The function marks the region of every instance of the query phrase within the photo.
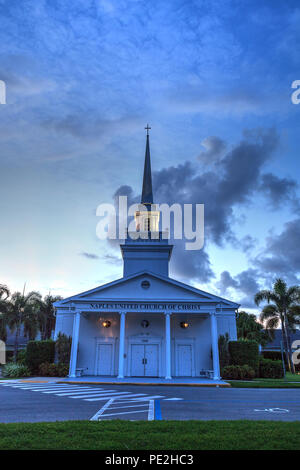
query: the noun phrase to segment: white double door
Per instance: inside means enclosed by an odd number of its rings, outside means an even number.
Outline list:
[[[193,359],[193,349],[191,344],[178,344],[177,347],[177,376],[186,377],[191,377],[193,374],[193,365],[192,367]]]
[[[131,344],[131,376],[140,377],[158,377],[159,373],[159,344]]]

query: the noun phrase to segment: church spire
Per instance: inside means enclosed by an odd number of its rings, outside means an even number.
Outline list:
[[[144,169],[143,184],[141,202],[143,204],[153,204],[152,180],[151,169],[150,153],[149,138],[149,130],[152,128],[147,124],[148,125],[144,128],[147,130],[146,143],[145,160],[144,165]]]

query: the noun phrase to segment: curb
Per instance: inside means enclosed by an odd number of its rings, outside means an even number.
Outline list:
[[[85,381],[58,381],[55,383],[62,384],[69,384],[96,385],[128,385],[151,386],[170,386],[201,387],[212,387],[227,388],[231,388],[231,385],[227,383],[223,384],[214,384],[180,383],[158,383],[124,382],[103,382],[99,381],[95,382]]]

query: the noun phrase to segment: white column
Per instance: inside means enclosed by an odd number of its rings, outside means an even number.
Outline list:
[[[118,378],[124,378],[124,361],[125,341],[125,330],[126,312],[120,312],[120,320],[119,349],[119,363],[118,374]]]
[[[78,348],[79,337],[80,323],[80,311],[76,311],[74,315],[73,322],[72,344],[71,349],[70,363],[69,372],[69,377],[76,377],[77,356]]]
[[[167,312],[165,314],[165,358],[166,362],[165,365],[166,369],[166,373],[165,378],[167,379],[171,379],[171,335],[170,320],[171,314]]]
[[[214,374],[213,379],[216,380],[220,380],[220,371],[219,360],[218,339],[217,322],[216,313],[212,311],[211,316],[211,338],[212,344],[213,362],[213,366]]]

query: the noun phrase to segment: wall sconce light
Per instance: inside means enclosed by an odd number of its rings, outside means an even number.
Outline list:
[[[144,320],[141,322],[141,326],[144,328],[147,328],[149,325],[149,321],[148,320]]]
[[[180,322],[180,327],[184,329],[188,328],[189,327],[189,323],[187,321],[184,321]]]
[[[109,320],[106,320],[102,321],[102,326],[105,328],[109,328],[111,326],[111,322]]]

